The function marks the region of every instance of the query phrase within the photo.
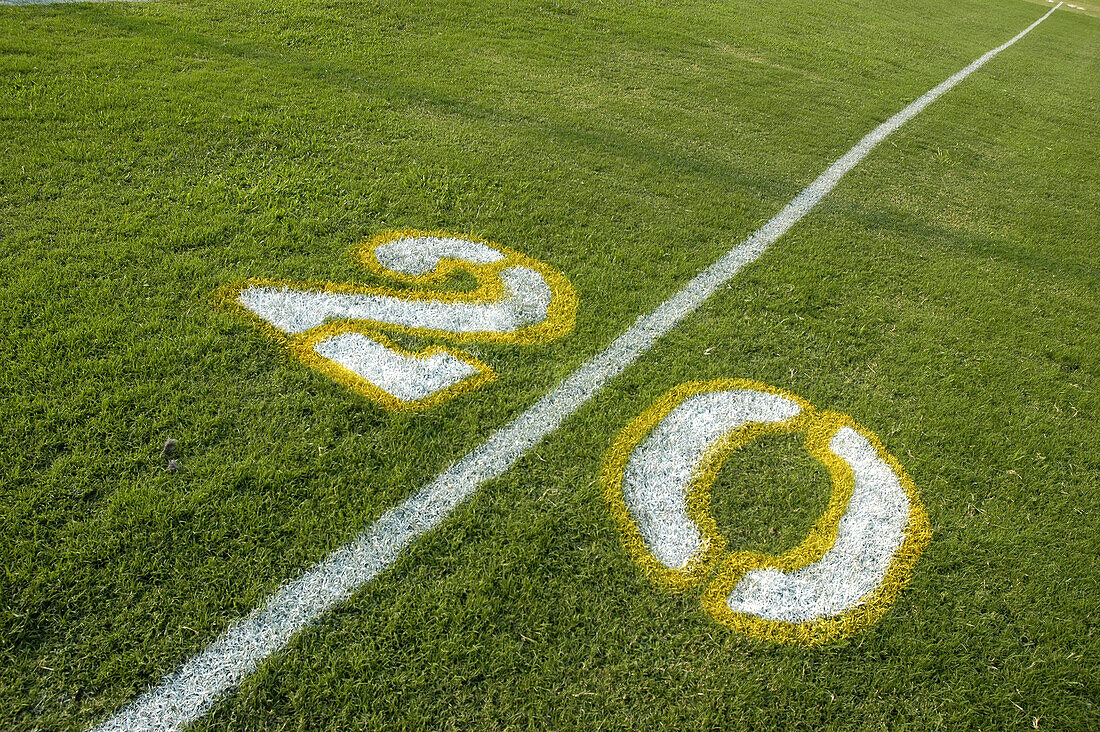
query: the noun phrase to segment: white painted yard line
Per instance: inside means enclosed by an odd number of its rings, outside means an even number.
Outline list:
[[[262,661],[285,646],[296,633],[313,622],[393,564],[405,547],[440,523],[484,483],[503,474],[531,448],[538,444],[674,327],[808,213],[838,182],[886,137],[1003,50],[1013,45],[1060,7],[1062,3],[1006,43],[989,51],[873,130],[784,207],[774,218],[696,277],[652,313],[639,318],[626,332],[488,440],[441,473],[433,482],[382,515],[368,530],[295,580],[281,587],[265,604],[237,622],[199,654],[95,729],[99,730],[176,730],[202,716],[215,702],[255,670]]]

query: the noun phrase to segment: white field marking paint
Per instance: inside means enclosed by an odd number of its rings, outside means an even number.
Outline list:
[[[199,718],[225,693],[235,687],[267,657],[286,646],[292,637],[390,566],[410,543],[441,523],[453,510],[485,482],[503,474],[529,450],[545,438],[675,326],[808,213],[841,179],[891,133],[1002,51],[1017,42],[1060,7],[1061,3],[1006,43],[986,53],[877,127],[803,190],[770,221],[696,277],[654,311],[641,317],[612,343],[502,429],[443,472],[435,480],[387,512],[350,543],[343,546],[296,579],[282,586],[262,605],[232,625],[208,647],[96,728],[100,730],[176,730]]]
[[[421,237],[404,237],[382,244],[374,249],[374,255],[379,264],[391,271],[414,276],[422,276],[434,272],[444,257],[481,265],[494,263],[505,259],[503,254],[484,243],[453,237],[419,236]]]
[[[380,243],[371,242],[360,249],[359,257],[370,267],[414,285],[443,281],[456,268],[477,274],[479,290],[463,297],[458,293],[372,288],[358,291],[330,284],[247,282],[235,297],[237,303],[303,346],[294,353],[307,364],[392,410],[427,408],[467,388],[474,388],[495,377],[491,369],[462,350],[409,353],[382,338],[386,330],[428,330],[433,336],[454,334],[479,338],[512,334],[529,326],[548,325],[550,338],[562,323],[549,323],[554,296],[572,297],[572,291],[556,293],[543,272],[521,263],[511,267],[504,252],[485,242],[460,237],[394,232],[384,235]],[[295,337],[327,325],[326,331],[304,339]],[[350,321],[362,321],[355,333],[340,332],[353,327]]]
[[[438,352],[420,356],[412,356],[396,351],[361,333],[355,332],[344,332],[321,341],[312,347],[315,352],[353,372],[403,402],[412,402],[423,399],[472,377],[476,377],[480,372],[476,367],[446,352]]]
[[[690,396],[672,410],[632,452],[623,475],[623,499],[648,548],[655,558],[670,569],[683,569],[698,552],[706,549],[703,533],[688,515],[686,503],[690,487],[702,457],[723,436],[750,423],[776,423],[796,416],[802,411],[798,404],[779,395],[760,391],[743,389],[730,391],[706,392]]]
[[[322,325],[331,320],[365,320],[405,327],[440,330],[456,333],[509,333],[546,320],[552,294],[550,287],[540,273],[527,267],[511,267],[498,273],[505,289],[505,297],[498,302],[482,303],[464,303],[439,300],[408,299],[390,295],[364,294],[295,289],[288,286],[250,286],[240,293],[239,302],[251,311],[286,333],[297,334]]]
[[[768,568],[751,570],[737,583],[727,600],[728,607],[735,612],[750,614],[768,620],[798,623],[838,616],[856,606],[880,586],[886,576],[894,556],[904,540],[911,505],[898,477],[867,439],[850,427],[841,427],[830,440],[828,449],[849,465],[854,475],[853,492],[845,512],[839,523],[836,542],[819,560],[791,573]]]

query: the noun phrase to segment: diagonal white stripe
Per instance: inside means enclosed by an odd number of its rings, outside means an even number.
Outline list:
[[[986,53],[881,124],[832,165],[760,229],[697,276],[653,312],[638,319],[627,331],[523,413],[441,474],[434,481],[381,516],[369,529],[295,580],[281,587],[266,603],[235,623],[207,648],[94,730],[176,730],[202,716],[217,700],[255,670],[261,661],[285,646],[293,636],[391,565],[407,545],[437,525],[484,483],[503,474],[531,448],[543,440],[679,322],[706,301],[711,294],[757,258],[800,219],[807,215],[836,184],[886,137],[1003,50],[1017,42],[1060,7],[1062,3],[1007,42]]]

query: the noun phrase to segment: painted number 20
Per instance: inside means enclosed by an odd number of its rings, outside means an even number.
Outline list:
[[[398,231],[382,234],[358,248],[354,257],[372,273],[405,284],[406,288],[373,287],[327,282],[299,282],[251,279],[230,287],[227,300],[250,316],[300,360],[342,384],[392,410],[407,411],[427,408],[496,379],[495,371],[465,350],[435,346],[412,352],[401,347],[386,335],[400,335],[462,343],[472,342],[534,344],[560,338],[573,329],[577,299],[567,279],[555,269],[515,251],[481,239],[415,231]],[[456,272],[472,276],[476,284],[471,290],[442,289]]]
[[[737,631],[782,642],[817,644],[844,636],[877,620],[898,594],[931,533],[913,482],[873,434],[842,414],[818,411],[799,397],[768,385],[740,380],[685,383],[666,394],[626,427],[612,445],[603,468],[604,492],[629,554],[655,581],[676,591],[699,591],[703,607],[715,620]],[[496,378],[491,368],[463,349],[431,346],[419,351],[404,350],[389,335],[447,340],[453,343],[539,343],[566,335],[574,326],[577,299],[567,279],[552,267],[494,243],[472,237],[403,231],[382,234],[357,249],[356,258],[372,273],[406,284],[406,289],[339,284],[251,279],[233,286],[228,299],[288,346],[294,357],[391,410],[425,409]],[[778,557],[729,549],[709,511],[711,490],[723,462],[735,450],[766,434],[802,433],[808,454],[827,468],[833,484],[829,505],[799,547]],[[455,272],[472,276],[477,286],[467,290],[445,289]]]

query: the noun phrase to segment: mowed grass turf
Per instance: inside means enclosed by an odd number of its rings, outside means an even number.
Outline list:
[[[453,2],[255,2],[243,0],[0,8],[0,729],[80,729],[104,718],[201,649],[228,625],[457,460],[764,221],[877,123],[1046,12],[1047,3],[925,0],[889,4],[796,0],[745,3]],[[1100,378],[1100,20],[1064,9],[892,136],[791,232],[501,479],[491,482],[381,577],[292,643],[195,726],[199,729],[836,727],[1080,729],[1100,725],[1097,638]],[[675,596],[652,584],[624,551],[597,482],[602,457],[620,428],[665,391],[686,380],[735,377],[765,381],[852,417],[877,434],[915,479],[935,532],[903,596],[872,629],[817,650],[739,637],[711,621],[694,596]],[[474,346],[500,381],[421,414],[391,414],[291,359],[253,327],[213,304],[216,289],[247,276],[384,283],[354,266],[348,250],[377,231],[407,227],[478,234],[547,262],[567,274],[580,297],[575,333],[547,346]],[[770,439],[733,457],[715,485],[715,514],[734,545],[777,552],[795,547],[828,498],[828,480],[794,440]],[[157,454],[166,437],[179,439],[181,471],[169,474]]]

